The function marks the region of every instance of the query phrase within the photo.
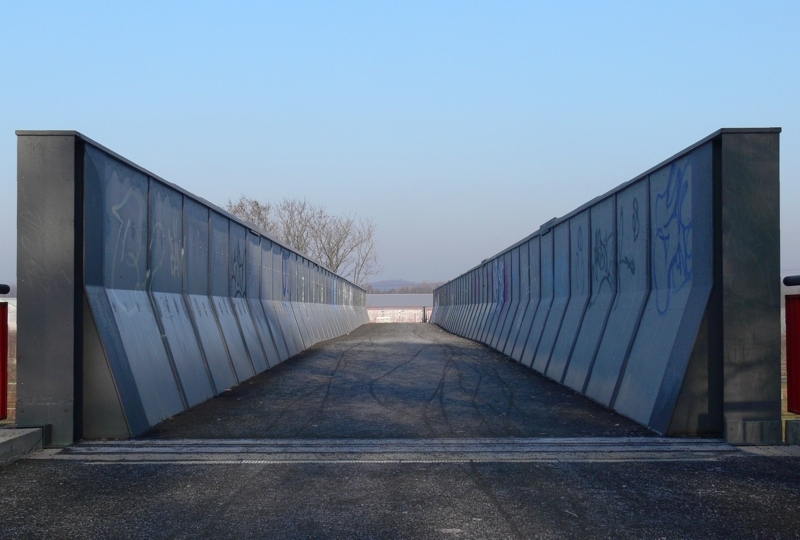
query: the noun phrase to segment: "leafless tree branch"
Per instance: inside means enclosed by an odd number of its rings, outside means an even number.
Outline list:
[[[229,200],[226,209],[238,217],[255,225],[299,252],[309,255],[333,271],[349,279],[358,285],[365,286],[368,278],[379,273],[382,269],[379,264],[375,243],[376,226],[372,220],[358,218],[354,215],[331,215],[321,206],[313,205],[305,199],[284,199],[278,204],[263,203],[243,196],[235,203]]]
[[[229,199],[225,207],[227,211],[243,220],[253,224],[258,228],[270,234],[275,234],[276,224],[272,217],[272,206],[268,203],[261,203],[257,200],[242,196],[235,203]]]

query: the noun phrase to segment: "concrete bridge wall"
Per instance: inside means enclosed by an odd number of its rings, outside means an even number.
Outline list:
[[[368,321],[365,291],[215,206],[158,177],[75,132],[18,132],[18,278],[19,282],[18,425],[52,425],[52,444],[61,446],[80,438],[129,438],[166,419],[264,371],[320,341],[339,336]]]
[[[780,409],[779,129],[722,129],[641,175],[563,217],[544,224],[538,231],[434,291],[433,322],[449,331],[479,341],[662,434],[725,436],[729,442],[760,444],[781,441]]]

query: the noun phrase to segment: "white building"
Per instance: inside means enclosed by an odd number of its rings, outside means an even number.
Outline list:
[[[433,294],[367,294],[367,311],[371,322],[428,322],[433,304]]]

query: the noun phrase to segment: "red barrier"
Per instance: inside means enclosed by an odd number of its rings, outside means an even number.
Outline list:
[[[7,418],[8,412],[8,302],[0,302],[0,420]]]
[[[800,414],[800,295],[786,295],[785,300],[786,339],[787,381],[787,388],[788,410],[793,413]]]

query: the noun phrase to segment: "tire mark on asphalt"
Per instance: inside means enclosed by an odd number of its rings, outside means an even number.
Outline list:
[[[325,392],[321,403],[316,413],[307,420],[294,434],[295,437],[299,436],[308,426],[319,420],[323,414],[326,406],[329,399],[331,387],[336,374],[342,365],[344,357],[349,353],[360,346],[364,342],[357,342],[356,344],[343,351],[338,358],[335,367],[328,377],[328,381],[325,385]]]
[[[480,419],[480,423],[472,429],[478,429],[485,425],[489,431],[494,436],[498,435],[496,431],[488,421],[487,415],[481,410],[477,403],[477,397],[480,385],[486,375],[472,360],[476,360],[480,362],[480,367],[484,367],[488,364],[494,374],[494,378],[498,380],[501,384],[507,387],[508,385],[499,374],[496,369],[493,362],[486,362],[483,355],[475,356],[468,351],[464,351],[464,348],[456,345],[444,344],[454,355],[457,353],[460,363],[472,370],[478,375],[478,381],[474,389],[467,389],[462,384],[462,388],[470,397],[470,402],[473,408]],[[484,401],[482,404],[502,420],[503,424],[504,432],[511,431],[510,427],[514,427],[513,431],[518,432],[519,430],[511,424],[507,413],[500,415],[500,411],[490,401]],[[506,412],[510,408],[506,406]]]
[[[383,379],[398,369],[408,364],[417,358],[422,351],[432,346],[434,344],[427,344],[422,347],[410,358],[406,361],[402,362],[376,378],[371,380],[369,384],[369,391],[371,396],[377,403],[383,407],[396,412],[398,409],[387,404],[379,399],[376,394],[374,387],[375,383]]]
[[[481,422],[472,429],[478,429],[485,425],[492,436],[497,436],[497,432],[487,420],[487,416],[478,405],[477,400],[480,387],[486,374],[471,361],[474,359],[479,359],[468,352],[466,354],[462,347],[450,345],[451,349],[457,350],[459,358],[459,363],[470,369],[472,371],[477,374],[478,379],[473,389],[468,389],[462,386],[462,389],[470,396],[470,403]],[[483,401],[485,406],[495,412],[498,412],[490,402]]]
[[[271,421],[265,426],[265,431],[268,432],[281,420],[285,417],[288,412],[295,409],[295,405],[300,401],[305,399],[321,390],[325,386],[330,384],[330,378],[327,383],[322,383],[315,385],[311,388],[297,395],[289,397],[287,404],[280,409],[273,417]],[[354,348],[356,347],[354,346],[342,352],[339,357],[339,361],[341,361],[342,356]],[[306,359],[307,361],[311,361],[313,359]],[[338,361],[337,363],[337,370],[338,368]],[[295,432],[296,434],[300,432]]]
[[[434,431],[428,418],[428,407],[433,402],[437,395],[439,396],[439,407],[450,435],[454,434],[453,428],[449,420],[444,403],[444,395],[447,376],[454,363],[453,353],[447,346],[442,346],[447,352],[447,359],[441,375],[435,390],[431,397],[427,399],[422,411],[422,419],[428,429],[432,435],[437,436]]]

